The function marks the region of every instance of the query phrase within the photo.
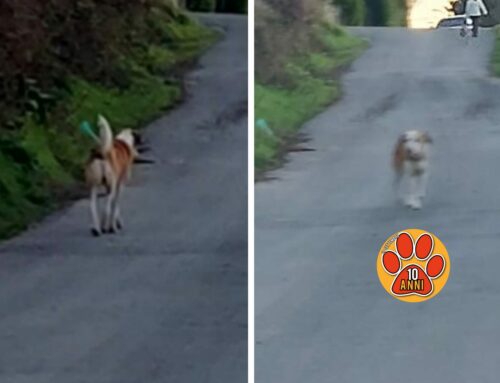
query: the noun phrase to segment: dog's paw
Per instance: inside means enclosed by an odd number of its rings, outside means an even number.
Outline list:
[[[414,204],[414,203],[413,199],[409,198],[404,198],[403,201],[404,206],[408,208],[412,208]]]
[[[421,200],[417,199],[417,201],[416,199],[411,207],[413,210],[418,210],[422,209],[422,204]]]
[[[95,237],[99,237],[102,233],[101,230],[100,230],[96,228],[92,228],[91,230],[91,234]]]
[[[117,229],[112,227],[105,227],[107,228],[103,228],[102,231],[105,234],[115,234],[117,231]]]
[[[420,198],[410,197],[412,198],[408,198],[404,201],[404,205],[409,208],[413,210],[420,210],[422,207],[422,201]]]
[[[116,234],[119,230],[117,226],[116,225],[112,225],[108,227],[107,227],[104,229],[103,230],[104,233],[109,234]]]

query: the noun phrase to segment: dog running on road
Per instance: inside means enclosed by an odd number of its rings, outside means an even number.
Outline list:
[[[94,236],[99,236],[102,232],[113,233],[122,228],[123,224],[120,214],[119,198],[125,183],[129,178],[134,160],[139,156],[135,146],[139,138],[136,133],[129,129],[122,130],[115,138],[108,122],[103,116],[99,115],[97,124],[99,129],[98,147],[93,150],[87,163],[85,169],[85,176],[86,182],[90,190],[90,206],[93,224],[91,231]],[[102,224],[99,216],[98,201],[98,193],[101,188],[105,189],[108,197],[107,199],[104,217]]]
[[[430,156],[432,140],[428,133],[416,130],[411,130],[402,134],[397,141],[395,150],[393,156],[393,165],[395,173],[395,187],[398,194],[400,193],[402,178],[408,178],[408,189],[403,198],[404,204],[408,207],[417,210],[422,208],[423,200],[426,194],[429,172]]]

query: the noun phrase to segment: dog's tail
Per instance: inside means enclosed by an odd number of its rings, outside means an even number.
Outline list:
[[[99,128],[99,133],[101,149],[102,153],[105,154],[109,152],[112,148],[113,142],[113,134],[109,123],[106,118],[99,114],[97,124]]]

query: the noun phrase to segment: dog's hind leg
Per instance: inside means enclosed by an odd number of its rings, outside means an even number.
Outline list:
[[[123,225],[122,218],[121,218],[119,202],[120,197],[122,188],[123,187],[119,186],[117,188],[116,195],[113,207],[113,230],[117,231],[118,230],[122,229]]]
[[[121,216],[121,213],[120,208],[121,207],[117,206],[115,220],[117,229],[119,230],[123,229],[123,220]]]
[[[419,178],[419,183],[418,198],[423,199],[425,198],[427,191],[428,178],[429,176],[427,171],[426,171],[422,173]]]
[[[108,200],[107,199],[106,213],[105,232],[110,233],[115,233],[118,231],[119,207],[118,205],[121,188],[119,181],[112,183],[111,191]]]
[[[393,184],[393,190],[396,200],[399,201],[403,200],[402,191],[402,173],[398,171],[396,171],[394,175]]]
[[[98,206],[97,202],[98,196],[98,188],[94,186],[91,188],[90,201],[90,206],[93,224],[93,228],[92,226],[91,233],[95,236],[99,236],[101,233],[101,229],[99,216],[98,211]]]
[[[116,185],[114,181],[111,186],[107,201],[106,202],[106,206],[104,224],[104,232],[109,233],[113,232],[113,226],[114,228],[113,219],[114,210],[113,208],[115,203],[116,195]]]

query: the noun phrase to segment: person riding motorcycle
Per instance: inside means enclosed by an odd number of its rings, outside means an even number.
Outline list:
[[[467,0],[465,7],[465,13],[466,17],[471,19],[473,23],[473,37],[478,37],[479,25],[479,21],[480,17],[488,15],[488,10],[484,4],[483,0]]]

